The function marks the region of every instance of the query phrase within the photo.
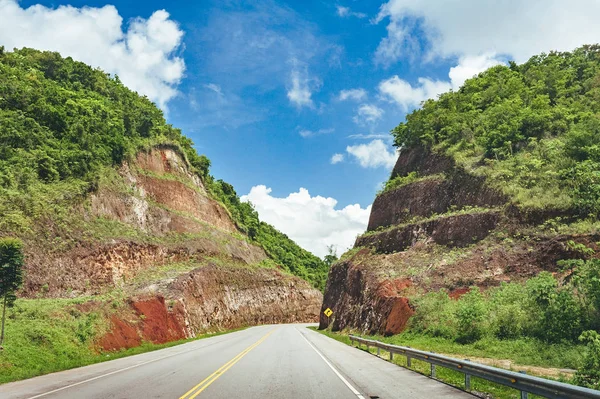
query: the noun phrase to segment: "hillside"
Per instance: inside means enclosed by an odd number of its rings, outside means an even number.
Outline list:
[[[0,48],[0,237],[19,237],[25,244],[25,282],[14,308],[9,313],[5,349],[0,355],[0,373],[10,380],[48,371],[67,361],[72,365],[101,351],[135,347],[146,342],[163,343],[209,332],[257,324],[316,320],[322,296],[316,288],[323,288],[328,266],[271,226],[261,222],[250,204],[241,203],[232,186],[209,175],[210,160],[193,150],[193,142],[165,121],[161,111],[151,101],[129,90],[116,78],[54,53],[25,49],[7,52]],[[36,348],[35,370],[27,369],[21,359]]]
[[[535,56],[522,65],[496,66],[469,80],[458,90],[425,102],[392,131],[400,156],[388,182],[375,199],[367,232],[356,240],[355,247],[331,267],[322,308],[330,307],[335,313],[331,326],[334,330],[354,328],[364,332],[391,335],[405,331],[467,343],[487,339],[513,339],[530,338],[546,342],[576,342],[583,330],[599,330],[600,293],[598,289],[600,237],[598,215],[600,208],[600,47],[586,46],[569,53],[552,53]],[[328,320],[321,315],[321,328],[328,327]]]

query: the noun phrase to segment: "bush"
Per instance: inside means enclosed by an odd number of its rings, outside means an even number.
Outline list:
[[[456,306],[456,302],[449,297],[446,291],[443,290],[438,292],[431,292],[419,298],[414,301],[417,309],[416,313],[410,320],[410,330],[436,337],[442,337],[451,339],[455,338],[457,334],[456,319],[454,310]]]
[[[485,322],[487,319],[487,310],[485,301],[479,287],[472,287],[468,293],[462,296],[458,302],[457,308],[455,312],[458,332],[456,338],[457,342],[464,343],[470,343],[479,340],[484,336],[486,329]]]
[[[600,387],[600,334],[593,330],[591,331],[585,331],[579,338],[580,341],[587,344],[587,348],[582,366],[578,368],[574,380],[576,384],[598,390]]]

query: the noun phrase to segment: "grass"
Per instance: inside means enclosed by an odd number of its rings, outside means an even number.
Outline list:
[[[382,226],[374,230],[368,231],[361,235],[361,237],[366,237],[395,230],[403,229],[411,225],[425,223],[438,219],[468,214],[472,215],[497,211],[500,209],[496,207],[490,208],[475,206],[466,206],[459,209],[452,208],[448,212],[441,214],[435,213],[429,216],[416,216],[399,224],[388,226]]]
[[[89,303],[92,297],[72,299],[18,299],[14,308],[7,311],[6,336],[3,349],[0,353],[0,384],[29,378],[41,375],[161,349],[215,335],[216,334],[204,334],[194,338],[160,344],[145,342],[140,346],[115,352],[102,353],[95,345],[95,340],[105,332],[108,325],[107,312],[118,310],[120,302],[113,297],[110,302],[111,296],[93,297],[94,301],[104,301],[86,311],[84,304]],[[218,334],[232,331],[225,331]]]
[[[408,337],[405,333],[385,339],[379,336],[371,336],[367,338],[404,346],[409,346],[417,349],[447,353],[457,347],[447,347],[439,340],[426,337]],[[482,379],[471,377],[471,392],[475,394],[489,394],[492,398],[505,399],[520,399],[520,392],[511,388]],[[436,370],[436,379],[463,390],[465,381],[463,373],[438,366]],[[431,367],[429,363],[413,359],[409,368],[407,364],[406,357],[395,354],[392,363],[430,377]],[[496,353],[516,355],[522,346],[517,345],[513,350],[509,349],[511,343],[507,343],[506,347],[489,351],[484,347],[472,352],[468,348],[464,351],[472,353],[462,353],[462,357],[471,355],[478,356],[485,354],[491,358]],[[315,327],[307,327],[347,345],[352,345],[348,335],[344,333],[336,333],[326,330],[319,330]],[[389,361],[389,352],[381,350],[380,356]],[[516,357],[532,355],[532,352],[528,351]],[[377,348],[370,348],[369,353],[377,354]],[[529,394],[529,398],[541,398],[538,396]],[[581,351],[581,348],[573,348],[572,350]],[[534,345],[529,349],[540,348]],[[368,351],[364,347],[360,350]],[[535,361],[540,359],[531,359]]]

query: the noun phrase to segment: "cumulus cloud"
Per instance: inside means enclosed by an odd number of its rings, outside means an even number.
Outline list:
[[[344,158],[344,155],[339,153],[337,153],[333,155],[330,160],[330,163],[335,165],[336,164],[343,162]]]
[[[379,93],[385,98],[398,104],[405,110],[419,106],[424,101],[430,99],[434,99],[439,95],[450,90],[458,90],[464,83],[468,79],[473,77],[491,67],[503,63],[494,53],[488,53],[478,56],[464,56],[459,59],[459,64],[449,70],[449,81],[434,80],[429,78],[419,78],[416,85],[412,85],[408,82],[400,78],[396,75],[388,79],[381,82],[378,87]]]
[[[363,104],[358,108],[357,115],[353,116],[353,121],[357,124],[361,125],[372,124],[376,122],[381,119],[384,113],[384,110],[372,104]]]
[[[352,11],[349,7],[346,7],[339,5],[336,6],[336,11],[338,16],[344,18],[351,17],[364,18],[368,16],[365,13],[357,12]]]
[[[466,80],[471,78],[488,69],[493,66],[503,64],[503,60],[498,57],[495,53],[488,52],[477,56],[464,56],[460,57],[458,65],[450,69],[449,76],[453,90],[458,90]]]
[[[567,51],[583,44],[597,43],[600,32],[600,26],[597,22],[597,17],[600,13],[600,2],[593,0],[582,0],[567,2],[562,0],[494,1],[469,0],[461,1],[432,0],[426,1],[401,0],[391,0],[381,6],[376,22],[388,20],[387,30],[389,35],[380,42],[377,54],[380,62],[394,61],[420,47],[418,43],[407,38],[424,35],[429,56],[443,56],[477,55],[492,51],[499,54],[509,54],[518,62],[522,62],[535,54],[552,50]],[[417,29],[421,35],[409,35]]]
[[[289,194],[286,198],[275,197],[271,195],[272,190],[263,185],[253,186],[248,194],[241,197],[241,201],[250,201],[254,206],[262,220],[271,224],[287,235],[302,247],[321,257],[325,256],[329,245],[336,247],[338,253],[343,253],[354,244],[356,236],[364,232],[368,222],[371,206],[364,209],[358,204],[346,206],[342,209],[336,209],[337,200],[320,196],[313,196],[304,188],[300,188],[298,192]]]
[[[378,87],[380,93],[386,98],[399,104],[404,110],[408,110],[409,108],[418,106],[427,99],[434,98],[438,95],[451,89],[451,84],[447,82],[432,80],[428,78],[419,78],[417,85],[413,86],[408,82],[395,76],[381,82]]]
[[[356,101],[360,101],[364,99],[367,95],[367,91],[361,88],[357,88],[359,89],[355,89],[341,90],[339,95],[338,98],[340,101],[352,100]]]
[[[383,167],[390,169],[395,165],[398,155],[396,150],[388,146],[381,139],[377,139],[365,144],[350,146],[346,148],[347,153],[354,157],[363,168],[374,168]]]
[[[0,44],[9,49],[27,47],[60,52],[64,56],[68,56],[113,74],[117,74],[125,85],[156,102],[163,108],[177,93],[176,88],[183,76],[185,68],[184,60],[176,55],[181,46],[183,34],[176,22],[172,21],[169,14],[164,10],[155,11],[148,19],[136,18],[123,27],[123,19],[114,6],[108,5],[100,8],[63,6],[56,8],[49,8],[38,4],[24,9],[14,0],[0,0]]]

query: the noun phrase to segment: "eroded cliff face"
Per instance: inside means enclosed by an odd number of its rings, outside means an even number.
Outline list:
[[[113,350],[137,346],[143,341],[162,343],[174,340],[193,337],[202,333],[262,324],[313,322],[317,320],[322,298],[321,293],[313,288],[305,281],[272,269],[259,269],[253,270],[210,265],[179,276],[156,294],[141,294],[137,297],[129,299],[126,309],[111,317],[110,329],[99,341],[99,345],[105,350]]]
[[[266,323],[317,321],[322,298],[321,293],[302,280],[262,266],[267,257],[263,249],[253,243],[237,229],[226,209],[209,196],[200,178],[190,172],[184,157],[174,148],[159,147],[138,155],[133,162],[123,164],[116,174],[102,178],[99,188],[72,211],[79,214],[81,234],[64,250],[53,250],[51,243],[43,241],[45,250],[39,250],[33,245],[27,245],[25,283],[21,295],[27,297],[72,297],[104,295],[120,296],[115,306],[106,306],[102,298],[90,302],[89,308],[101,313],[110,322],[106,334],[98,340],[103,349],[118,349],[139,345],[143,340],[158,343],[190,337],[202,332]]]
[[[403,176],[416,171],[418,180],[379,195],[374,202],[367,232],[356,240],[355,247],[330,269],[322,310],[328,307],[335,311],[330,321],[321,314],[319,327],[324,328],[331,322],[333,329],[354,328],[370,333],[395,334],[402,331],[414,310],[410,297],[432,290],[447,289],[452,297],[459,297],[474,285],[484,288],[497,285],[504,281],[518,281],[532,277],[544,270],[561,273],[557,265],[558,260],[580,257],[572,243],[583,244],[597,251],[600,236],[593,234],[586,235],[536,234],[534,227],[555,216],[555,211],[527,213],[510,204],[506,196],[489,186],[483,177],[470,175],[456,166],[452,160],[422,147],[416,147],[401,152],[391,177]]]

